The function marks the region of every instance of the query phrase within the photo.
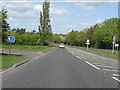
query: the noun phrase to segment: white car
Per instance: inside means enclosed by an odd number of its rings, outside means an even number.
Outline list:
[[[65,47],[63,43],[59,45],[59,48],[65,48]]]

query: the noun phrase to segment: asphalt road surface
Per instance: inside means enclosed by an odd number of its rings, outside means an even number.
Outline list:
[[[92,55],[82,51],[81,50],[68,47],[65,48],[67,49],[57,48],[50,52],[25,64],[16,68],[5,73],[3,73],[2,78],[3,83],[2,84],[3,88],[118,88],[119,78],[118,80],[119,75],[118,70],[119,66],[117,61],[113,60],[106,59],[102,57]],[[114,72],[113,70],[114,68]]]

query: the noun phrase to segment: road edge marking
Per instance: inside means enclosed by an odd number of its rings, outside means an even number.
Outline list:
[[[80,59],[82,59],[80,57],[76,55],[77,58]]]
[[[120,80],[118,78],[114,77],[112,77],[113,79],[119,82],[120,82]]]
[[[85,61],[86,63],[98,70],[100,70],[100,68],[99,68],[87,61]]]

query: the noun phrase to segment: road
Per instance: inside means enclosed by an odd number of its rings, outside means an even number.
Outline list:
[[[118,82],[119,82],[117,74],[118,75],[119,75],[117,69],[118,71],[119,65],[118,67],[118,62],[114,60],[109,60],[109,63],[107,59],[84,52],[78,49],[67,47],[65,48],[67,49],[57,48],[50,52],[25,64],[14,69],[5,73],[3,73],[2,78],[3,84],[3,88],[118,88]],[[102,66],[107,67],[107,65],[108,63],[112,65],[111,68],[104,70]],[[115,70],[116,68],[116,71],[112,71],[114,67],[114,69]],[[95,64],[95,63],[99,63],[100,64]]]

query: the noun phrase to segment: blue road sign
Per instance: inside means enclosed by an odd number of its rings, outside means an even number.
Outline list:
[[[15,41],[15,37],[13,36],[8,36],[7,38],[7,42],[14,43]]]

